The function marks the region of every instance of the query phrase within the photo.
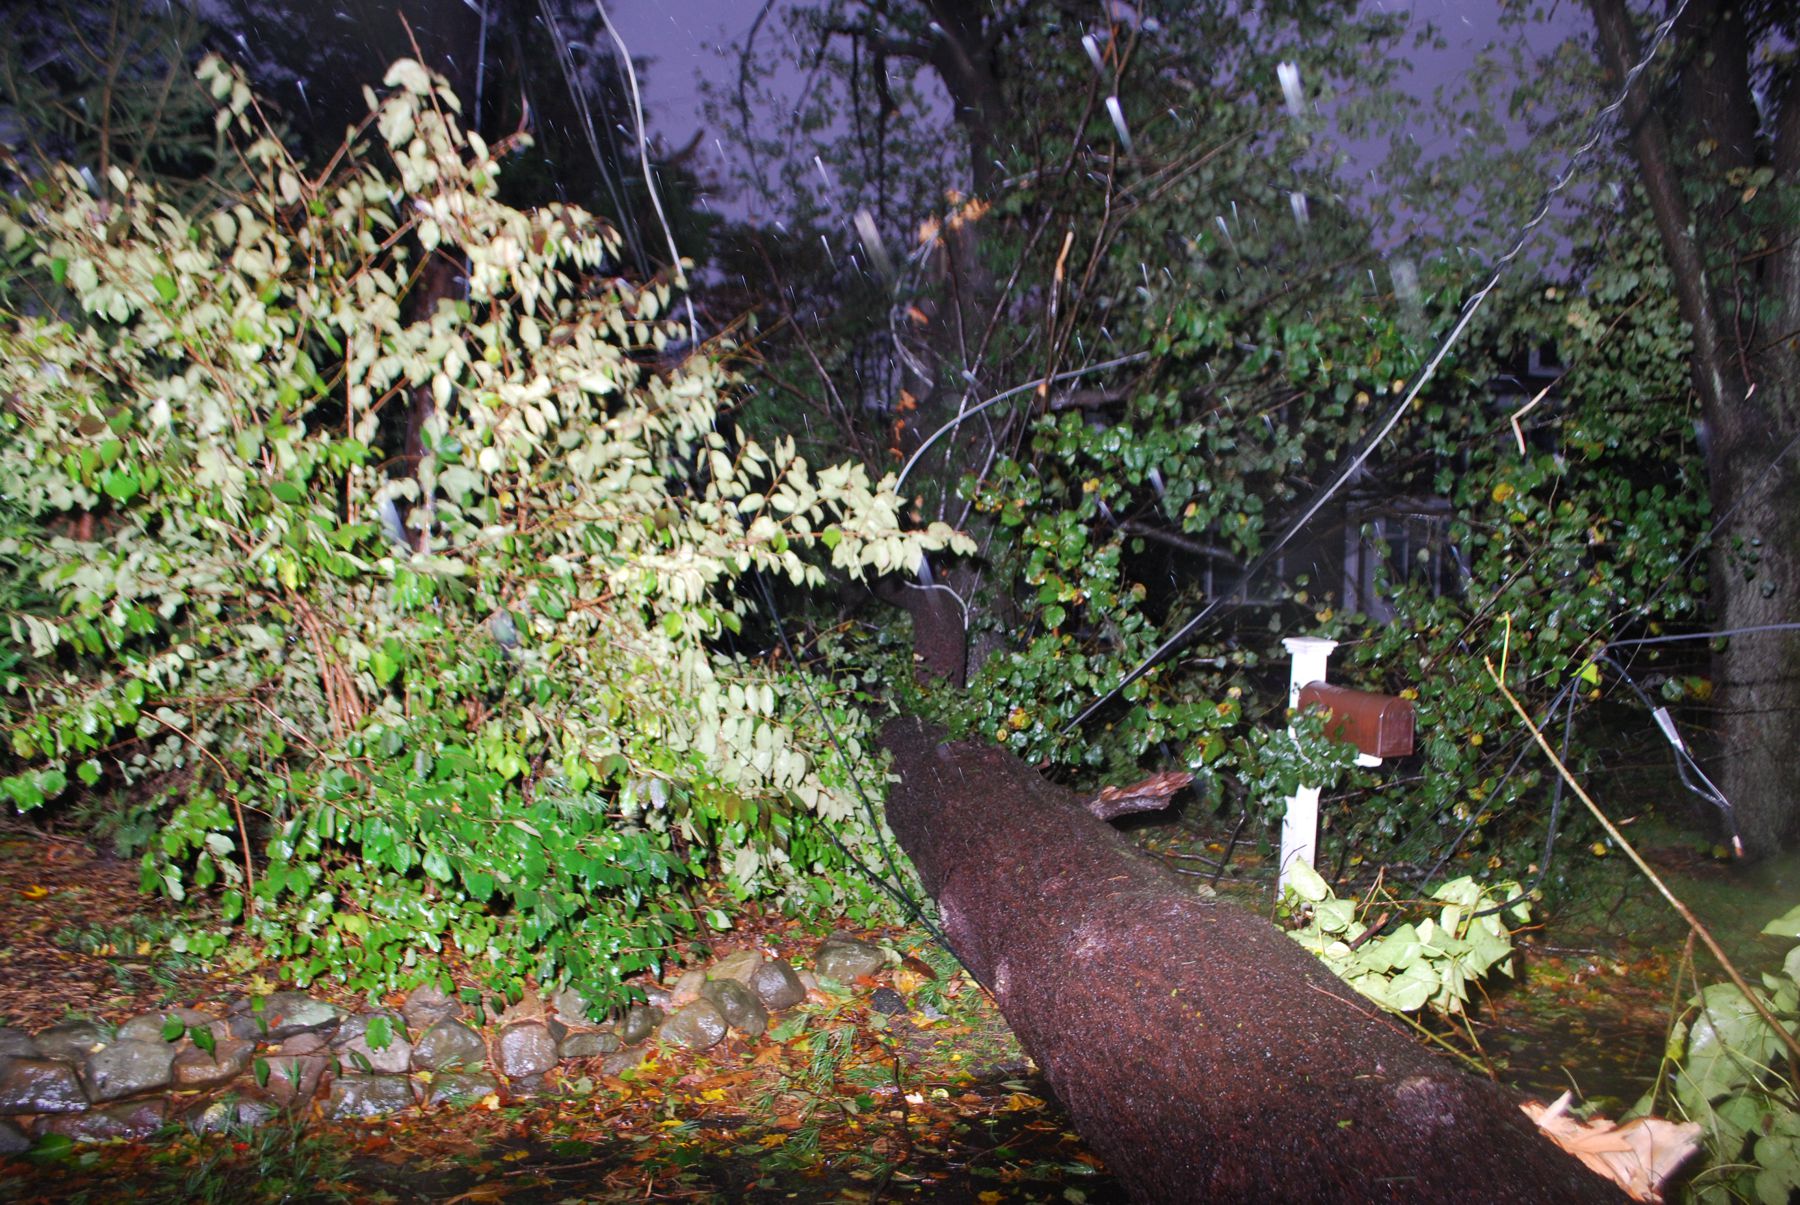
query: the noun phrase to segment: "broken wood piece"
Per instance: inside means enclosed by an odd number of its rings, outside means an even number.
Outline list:
[[[1109,821],[1123,815],[1163,810],[1172,796],[1192,783],[1194,775],[1185,771],[1161,771],[1127,787],[1104,787],[1086,802],[1086,810],[1100,819]]]

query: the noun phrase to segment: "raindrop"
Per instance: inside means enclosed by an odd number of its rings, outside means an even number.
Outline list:
[[[1133,150],[1132,141],[1119,100],[1116,95],[1107,96],[1105,104],[1121,143],[1127,154]]]
[[[1284,61],[1277,64],[1277,76],[1285,98],[1286,105],[1291,115],[1297,119],[1303,116],[1304,96],[1301,86],[1298,66],[1291,62]]]
[[[1310,220],[1306,196],[1302,191],[1292,191],[1289,195],[1290,204],[1297,224],[1304,229]]]
[[[1088,56],[1097,74],[1105,75],[1105,70],[1099,48],[1097,43],[1091,34],[1084,34],[1081,39],[1082,45]]]

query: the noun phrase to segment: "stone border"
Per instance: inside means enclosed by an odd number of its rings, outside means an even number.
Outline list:
[[[682,975],[672,985],[648,987],[646,1003],[631,1006],[602,1026],[588,1020],[588,1001],[571,988],[548,990],[509,1007],[483,1030],[470,1023],[464,1004],[431,985],[413,989],[399,1010],[372,1007],[353,1013],[299,991],[227,1001],[222,1014],[184,1007],[140,1014],[115,1027],[88,1020],[67,1021],[32,1033],[0,1026],[0,1156],[24,1154],[37,1136],[60,1135],[82,1142],[141,1140],[174,1121],[200,1133],[253,1127],[315,1107],[330,1119],[373,1119],[415,1108],[478,1103],[489,1097],[538,1094],[563,1063],[598,1059],[600,1075],[613,1076],[645,1060],[652,1041],[696,1051],[711,1048],[733,1030],[754,1041],[767,1030],[771,1013],[800,1004],[821,979],[847,984],[885,968],[891,956],[884,948],[845,933],[833,933],[818,946],[810,973],[755,950],[735,951]]]

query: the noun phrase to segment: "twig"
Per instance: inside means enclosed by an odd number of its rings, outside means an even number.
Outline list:
[[[1216,888],[1219,879],[1225,870],[1229,867],[1231,859],[1243,827],[1250,815],[1247,807],[1240,815],[1227,844],[1221,860],[1210,881],[1210,885]]]
[[[1752,989],[1708,929],[1674,893],[1598,806],[1569,770],[1506,684],[1490,658],[1484,657],[1484,666],[1500,692],[1513,708],[1562,778],[1589,810],[1609,836],[1689,926],[1692,933],[1699,937],[1755,1011],[1787,1049],[1790,1074],[1794,1082],[1800,1083],[1800,1040],[1777,1020],[1761,997]]]
[[[187,741],[201,755],[211,761],[224,776],[222,785],[230,796],[238,830],[246,883],[244,895],[246,916],[253,921],[256,916],[255,887],[252,854],[241,802],[236,791],[230,788],[234,780],[230,771],[219,758],[188,733],[153,712],[149,716],[172,733]]]

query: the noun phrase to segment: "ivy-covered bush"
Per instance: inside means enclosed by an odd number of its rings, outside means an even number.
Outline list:
[[[895,498],[857,467],[808,468],[791,446],[727,439],[715,422],[734,385],[716,347],[686,346],[667,284],[634,285],[614,273],[615,233],[567,205],[520,212],[495,198],[503,153],[459,126],[455,95],[413,61],[395,63],[363,129],[321,173],[308,173],[270,133],[243,79],[212,59],[200,71],[252,188],[230,204],[185,214],[117,167],[92,188],[72,171],[43,181],[0,220],[8,261],[38,274],[36,290],[12,288],[0,340],[0,492],[23,512],[0,535],[0,554],[42,598],[11,616],[0,661],[9,751],[0,791],[21,810],[83,792],[155,831],[142,862],[146,887],[215,893],[226,925],[184,939],[202,954],[245,936],[266,946],[303,983],[325,974],[370,991],[432,974],[452,947],[504,987],[526,976],[575,983],[601,1002],[695,922],[690,887],[714,876],[735,895],[841,903],[847,862],[876,835],[852,800],[865,728],[852,710],[828,700],[847,760],[833,752],[791,666],[772,667],[723,652],[749,606],[737,583],[753,571],[816,584],[825,569],[886,572],[953,542],[947,527],[903,532]],[[426,259],[436,253],[460,269],[467,288],[430,308],[417,304]]]
[[[1485,886],[1467,875],[1442,884],[1432,892],[1426,911],[1436,913],[1385,928],[1387,917],[1406,908],[1404,903],[1390,897],[1379,900],[1381,914],[1372,921],[1365,920],[1378,902],[1338,898],[1315,870],[1302,862],[1292,866],[1281,906],[1294,923],[1288,934],[1365,997],[1394,1012],[1408,1013],[1426,1009],[1441,1017],[1463,1016],[1471,1000],[1471,989],[1492,973],[1513,975],[1513,933],[1530,919],[1530,906],[1516,883],[1500,882]]]
[[[1649,1114],[1665,1091],[1681,1116],[1700,1125],[1710,1165],[1691,1179],[1691,1199],[1701,1202],[1790,1202],[1800,1190],[1800,1077],[1781,1037],[1734,983],[1708,983],[1688,1003],[1688,1012],[1671,1033],[1666,1054],[1666,1077],[1634,1107],[1633,1114]],[[1779,971],[1762,974],[1762,1006],[1791,1035],[1800,1035],[1800,944],[1788,950]],[[1792,939],[1800,937],[1800,906],[1765,924],[1764,935]]]

